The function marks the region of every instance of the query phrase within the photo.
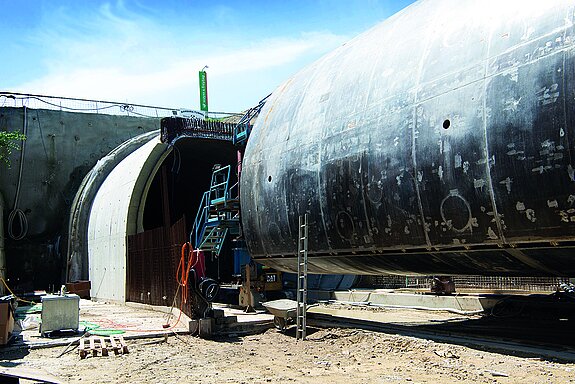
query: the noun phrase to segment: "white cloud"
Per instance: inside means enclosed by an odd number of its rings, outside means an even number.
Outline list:
[[[197,73],[205,64],[209,65],[209,78],[214,79],[227,79],[230,92],[238,92],[236,104],[229,95],[218,98],[217,93],[227,91],[220,86],[215,89],[210,88],[211,106],[216,109],[246,109],[266,94],[248,94],[266,89],[272,90],[296,70],[313,59],[343,43],[348,38],[327,32],[315,32],[293,37],[252,40],[248,43],[240,38],[214,34],[210,37],[193,36],[195,32],[190,30],[188,35],[182,33],[181,26],[173,29],[176,33],[149,18],[128,12],[120,2],[116,8],[106,5],[101,7],[99,13],[89,20],[71,18],[69,14],[63,11],[58,13],[57,20],[49,21],[53,28],[41,28],[35,38],[43,41],[51,55],[46,60],[47,74],[14,87],[13,91],[92,99],[109,100],[178,107],[197,103]],[[273,84],[251,84],[245,79],[250,76],[252,82],[266,78],[268,82],[275,75],[282,77],[273,80]],[[267,73],[259,78],[257,73]],[[225,36],[226,42],[219,44]]]

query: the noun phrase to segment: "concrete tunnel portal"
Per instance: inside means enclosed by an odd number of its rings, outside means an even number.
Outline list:
[[[175,273],[178,266],[180,250],[184,242],[188,241],[203,195],[210,187],[214,165],[231,166],[229,185],[237,183],[237,150],[231,141],[213,138],[180,136],[171,141],[170,145],[159,142],[157,134],[134,151],[132,147],[129,154],[110,169],[104,170],[106,179],[86,188],[95,190],[89,204],[84,209],[89,211],[85,230],[87,234],[86,265],[82,274],[92,282],[92,294],[93,298],[117,301],[136,301],[165,306],[173,298],[177,285]],[[231,281],[233,269],[231,240],[228,235],[219,258],[206,255],[206,272],[208,276],[223,281]]]

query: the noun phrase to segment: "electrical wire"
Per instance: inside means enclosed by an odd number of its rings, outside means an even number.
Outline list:
[[[18,301],[19,301],[35,305],[38,304],[38,303],[23,299],[17,296],[10,288],[6,282],[3,277],[0,276],[0,279],[3,284],[10,293]]]
[[[20,159],[18,177],[17,185],[13,208],[8,217],[8,226],[7,228],[8,234],[14,241],[22,240],[27,235],[28,229],[28,222],[25,213],[20,209],[18,207],[22,178],[24,160],[26,145],[26,141],[24,137],[22,140],[22,147],[20,153]],[[27,107],[23,105],[23,134],[26,138],[27,132]],[[17,218],[20,230],[18,234],[14,233],[13,223]]]
[[[116,104],[115,104],[103,107],[89,108],[76,108],[64,106],[49,102],[43,99],[37,97],[31,96],[27,97],[20,97],[15,99],[22,100],[26,100],[31,99],[39,101],[48,105],[62,109],[73,111],[98,111],[113,108],[122,105]]]
[[[5,98],[3,106],[7,99],[20,100],[35,100],[57,108],[62,110],[79,111],[98,111],[118,107],[123,108],[130,107],[130,109],[124,109],[124,111],[145,117],[155,117],[138,113],[133,111],[133,107],[138,107],[154,109],[156,110],[156,117],[158,110],[167,111],[174,111],[174,108],[161,107],[141,104],[129,104],[115,101],[95,100],[76,98],[51,96],[36,94],[29,94],[10,92],[0,92],[0,96]],[[109,104],[103,107],[89,108],[76,108],[64,106],[47,101],[44,99],[53,99],[69,101],[74,101],[98,103]],[[224,117],[240,116],[244,115],[241,113],[237,113],[214,111],[210,111],[210,115],[224,115]]]
[[[42,128],[40,121],[39,110],[36,110],[36,119],[39,131],[43,149],[45,154],[46,160],[48,163],[49,159],[49,158],[45,143],[44,138],[44,136]]]
[[[178,283],[178,288],[175,294],[171,309],[173,310],[179,292],[181,291],[181,294],[178,318],[175,323],[166,329],[172,329],[179,323],[183,309],[184,304],[187,304],[189,296],[189,283],[190,271],[193,275],[193,284],[197,281],[197,277],[195,267],[199,264],[200,258],[200,250],[194,250],[192,244],[189,242],[182,244],[180,261],[176,273],[176,280]],[[202,295],[198,293],[199,297]]]

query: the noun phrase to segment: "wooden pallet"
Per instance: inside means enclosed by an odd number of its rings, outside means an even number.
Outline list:
[[[86,358],[90,353],[94,358],[99,354],[102,356],[108,356],[110,350],[113,350],[115,355],[129,353],[128,347],[122,335],[112,335],[108,337],[98,336],[91,336],[87,338],[83,338],[80,340],[79,353],[81,359]]]

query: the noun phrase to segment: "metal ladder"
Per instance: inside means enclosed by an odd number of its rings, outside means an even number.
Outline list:
[[[305,340],[306,336],[307,299],[307,280],[308,243],[308,215],[307,213],[303,216],[299,216],[298,250],[298,265],[297,288],[296,298],[297,300],[297,308],[296,315],[297,319],[296,336],[296,340]]]

